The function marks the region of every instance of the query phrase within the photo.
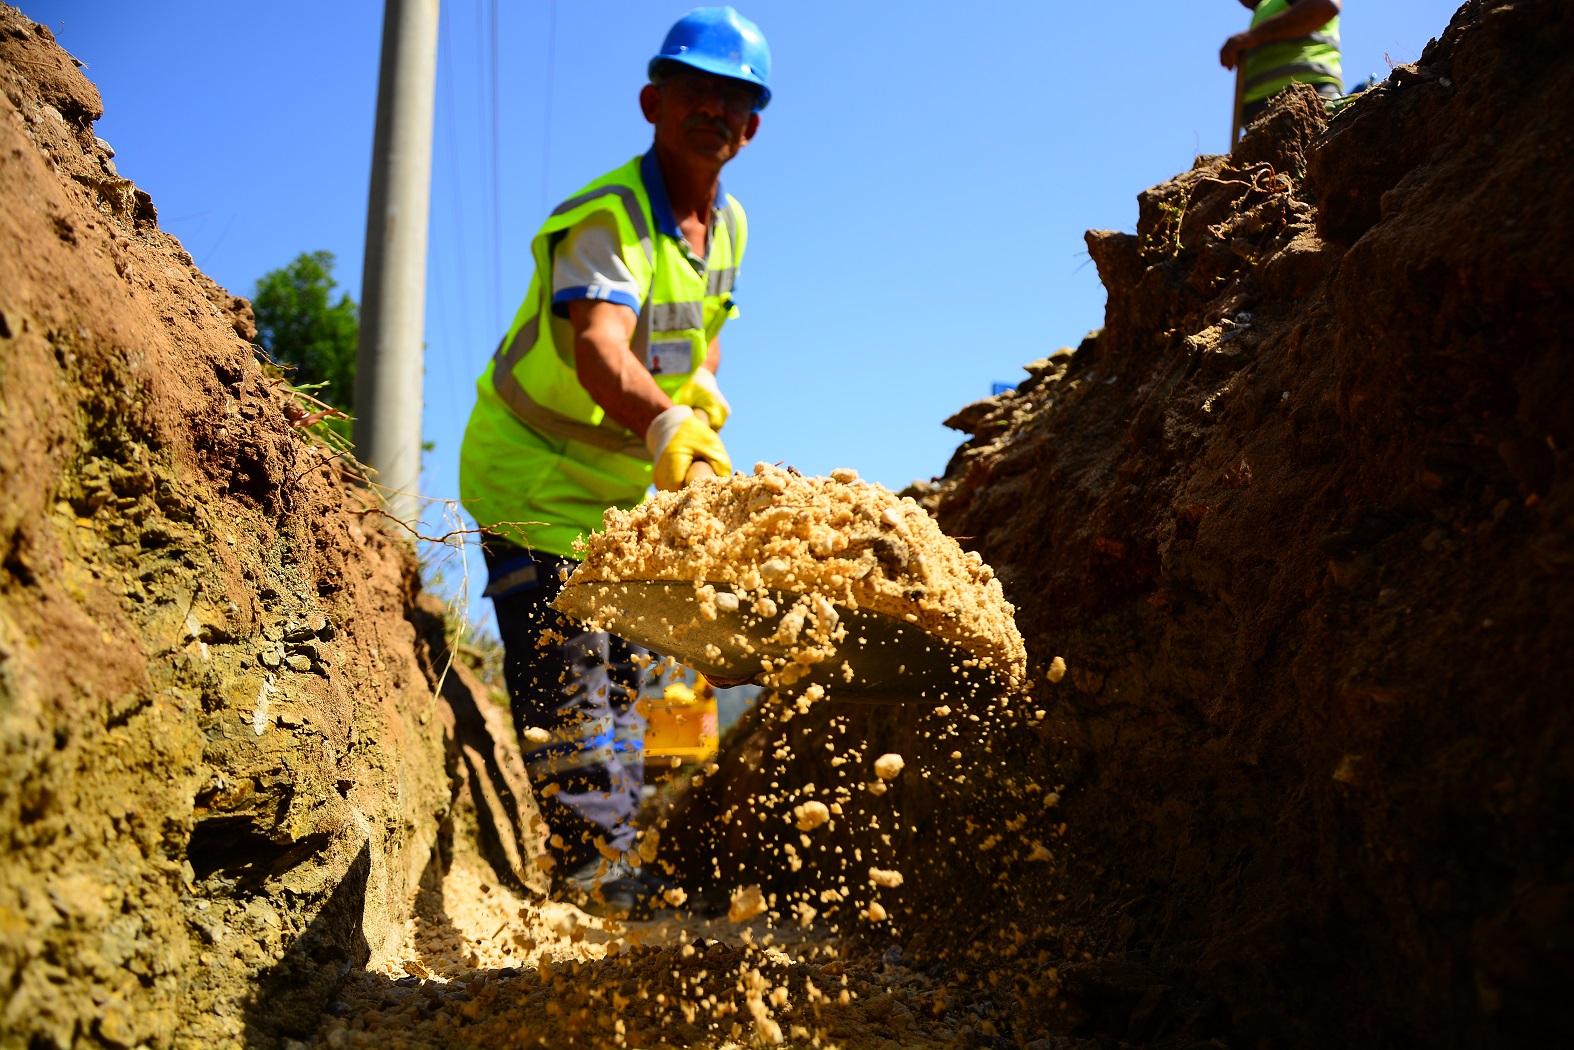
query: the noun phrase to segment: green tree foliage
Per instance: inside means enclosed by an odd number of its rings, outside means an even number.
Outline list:
[[[336,257],[329,250],[302,254],[285,267],[270,271],[257,281],[252,298],[259,342],[275,362],[296,366],[290,382],[330,405],[352,413],[359,309],[347,294],[341,294],[337,302],[332,301],[337,284],[332,275]]]

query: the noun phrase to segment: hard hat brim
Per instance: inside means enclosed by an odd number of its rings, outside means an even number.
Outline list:
[[[683,65],[713,75],[747,84],[759,91],[759,101],[755,108],[756,112],[763,110],[772,98],[770,88],[756,76],[739,76],[736,66],[701,55],[671,55],[659,54],[651,59],[647,68],[648,75],[653,82],[661,65],[668,63]]]

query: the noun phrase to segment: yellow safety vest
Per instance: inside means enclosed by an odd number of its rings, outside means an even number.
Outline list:
[[[478,399],[467,427],[460,458],[460,496],[477,523],[524,547],[571,558],[575,537],[599,529],[608,506],[631,507],[645,497],[654,467],[642,438],[610,418],[577,380],[570,322],[552,310],[552,253],[569,229],[595,214],[609,214],[618,226],[622,260],[643,291],[631,348],[667,394],[674,394],[704,361],[710,343],[736,311],[731,294],[747,240],[746,218],[738,201],[718,189],[706,260],[695,258],[674,221],[654,150],[593,181],[554,210],[531,243],[536,273],[510,328],[477,384]]]
[[[1245,103],[1256,102],[1273,96],[1295,82],[1330,83],[1342,88],[1342,68],[1340,46],[1339,19],[1337,15],[1317,31],[1299,38],[1266,44],[1248,51],[1245,60]],[[1254,10],[1251,26],[1255,27],[1268,19],[1290,9],[1289,0],[1263,0]]]

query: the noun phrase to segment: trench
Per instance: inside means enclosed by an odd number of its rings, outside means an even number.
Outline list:
[[[1022,644],[1020,686],[1006,702],[858,705],[791,691],[750,708],[710,762],[678,769],[645,813],[649,858],[686,896],[650,921],[612,923],[547,898],[542,824],[506,712],[465,664],[409,545],[384,524],[361,476],[300,424],[304,404],[255,348],[251,307],[204,276],[94,133],[104,100],[44,26],[0,10],[0,840],[0,1045],[63,1048],[599,1046],[1025,1047],[1040,1050],[1564,1045],[1574,1034],[1563,1000],[1574,971],[1574,717],[1566,700],[1574,650],[1574,256],[1573,158],[1574,13],[1552,0],[1468,0],[1420,57],[1335,114],[1309,89],[1283,93],[1234,148],[1139,194],[1134,232],[1090,231],[1085,243],[1109,296],[1104,327],[1064,347],[1039,346],[1015,388],[965,406],[948,420],[960,444],[940,475],[893,495],[901,514],[864,516],[845,548],[764,497],[754,517],[823,562],[822,591],[891,584],[891,600],[945,603],[898,529],[904,517],[959,545],[952,568],[1009,601]],[[729,576],[707,565],[704,602],[763,608],[771,580]],[[694,537],[754,542],[739,522],[656,501]],[[830,621],[811,601],[790,632],[820,646]],[[736,557],[758,572],[776,555]]]

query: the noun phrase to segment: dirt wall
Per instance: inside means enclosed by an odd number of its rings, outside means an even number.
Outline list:
[[[668,836],[687,836],[724,878],[788,890],[842,875],[846,861],[816,847],[802,869],[786,864],[784,810],[757,801],[804,784],[867,783],[874,756],[897,750],[908,768],[883,796],[860,791],[825,846],[868,847],[907,876],[889,926],[843,921],[876,949],[890,945],[966,989],[1005,1045],[1059,1031],[1139,1046],[1539,1046],[1574,1033],[1558,993],[1574,976],[1574,737],[1567,683],[1574,668],[1574,356],[1574,197],[1565,174],[1574,137],[1574,19],[1566,4],[1474,0],[1422,54],[1330,122],[1310,90],[1291,94],[1253,127],[1231,157],[1199,157],[1193,169],[1140,195],[1136,234],[1093,231],[1087,244],[1110,296],[1104,329],[1033,365],[1017,392],[965,407],[950,423],[971,436],[935,484],[917,489],[943,525],[998,570],[1030,648],[1035,688],[1015,709],[980,719],[828,705],[784,724],[764,710],[730,736],[719,773],[676,804]],[[855,741],[863,755],[849,774],[820,743]],[[1048,681],[1057,654],[1070,673]]]
[[[202,275],[176,239],[159,230],[152,200],[116,172],[110,147],[93,135],[100,97],[43,27],[0,5],[0,600],[0,1046],[265,1046],[315,1030],[328,993],[343,974],[393,949],[458,791],[508,790],[478,713],[434,696],[443,640],[441,606],[421,597],[414,553],[325,451],[292,426],[293,398],[258,365],[249,306]]]

